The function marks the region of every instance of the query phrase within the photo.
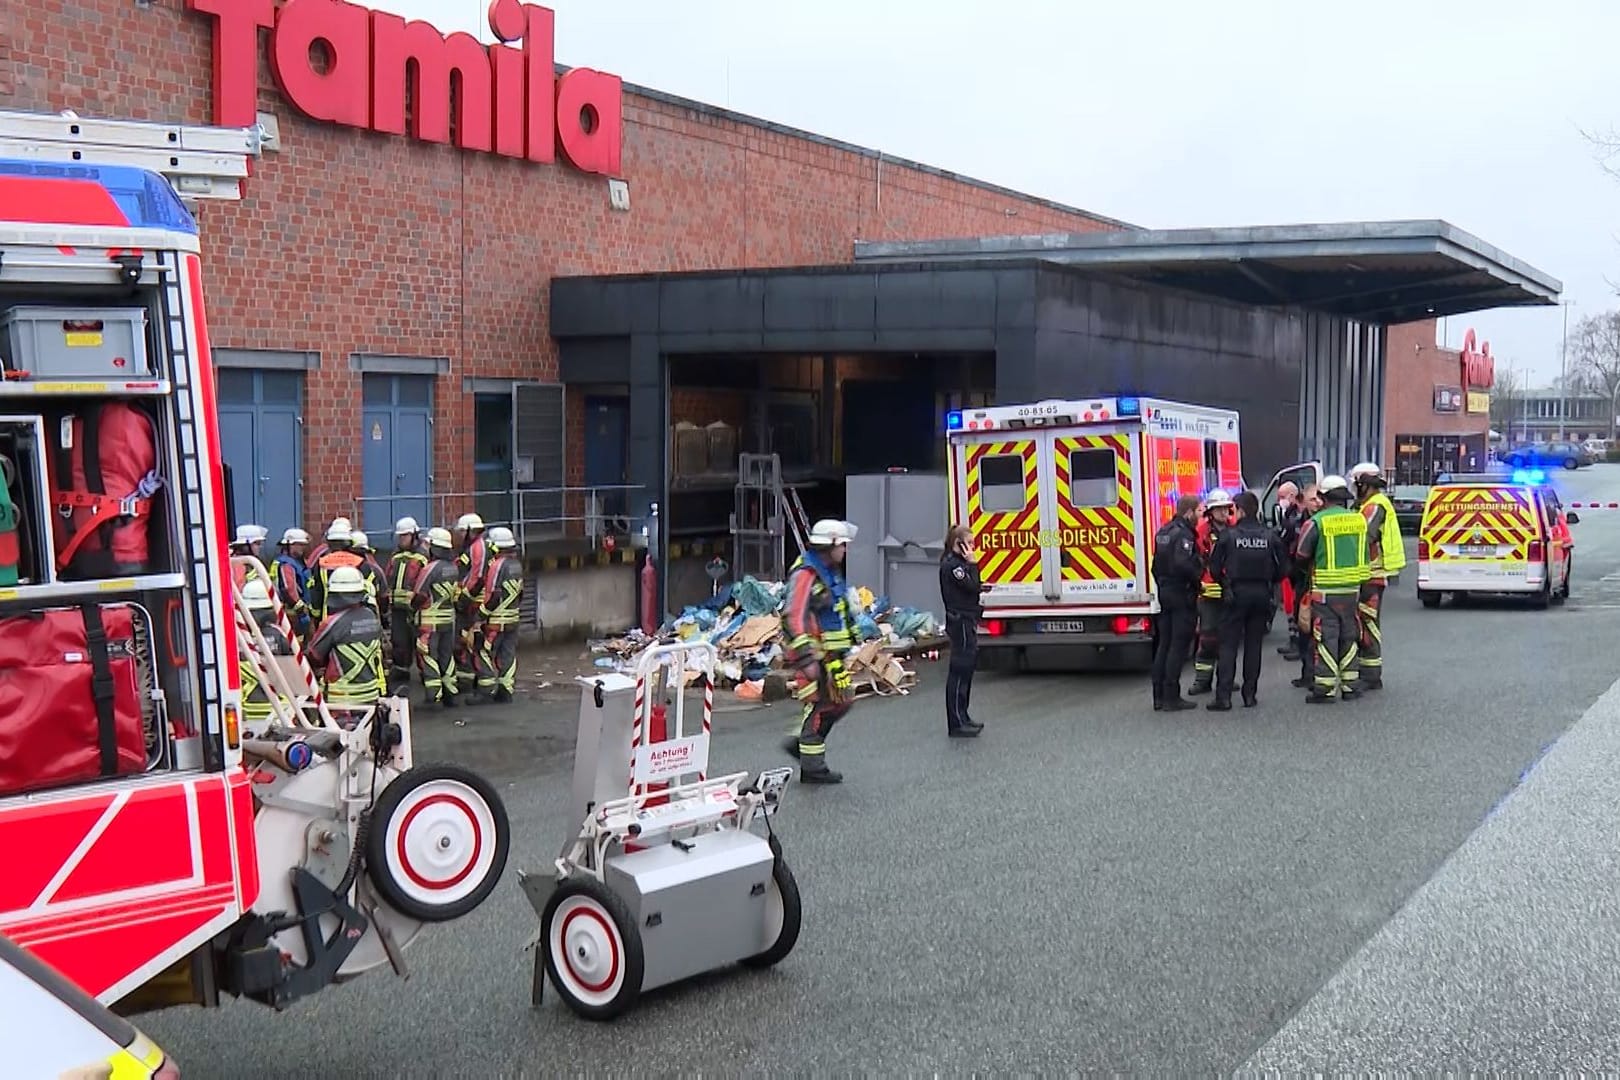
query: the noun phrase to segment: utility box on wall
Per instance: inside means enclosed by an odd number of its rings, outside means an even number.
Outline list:
[[[850,584],[869,587],[876,595],[887,596],[895,606],[931,612],[943,623],[944,613],[939,591],[938,566],[943,553],[948,511],[947,480],[942,473],[885,473],[847,477],[846,516],[858,529],[847,556],[846,571]]]

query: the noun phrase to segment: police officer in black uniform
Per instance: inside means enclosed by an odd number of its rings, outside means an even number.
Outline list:
[[[1212,711],[1230,711],[1238,649],[1243,651],[1242,701],[1247,708],[1257,704],[1257,685],[1262,663],[1262,644],[1270,614],[1273,591],[1281,579],[1284,567],[1284,554],[1278,534],[1259,519],[1259,498],[1246,490],[1233,499],[1239,520],[1217,539],[1210,558],[1211,575],[1221,583],[1227,607],[1219,630],[1220,646],[1214,699],[1205,707]]]
[[[1200,504],[1199,496],[1183,495],[1177,500],[1174,517],[1159,530],[1155,537],[1153,572],[1158,591],[1161,610],[1155,624],[1155,649],[1152,667],[1154,711],[1180,711],[1196,708],[1195,704],[1182,697],[1180,686],[1181,673],[1189,655],[1197,620],[1197,602],[1202,572],[1196,541],[1196,522]]]
[[[966,525],[956,525],[949,530],[940,567],[940,585],[950,646],[949,662],[945,687],[948,734],[952,738],[976,737],[983,727],[970,719],[968,709],[977,651],[977,623],[982,611],[981,593],[988,587],[982,586],[974,554],[972,532]]]

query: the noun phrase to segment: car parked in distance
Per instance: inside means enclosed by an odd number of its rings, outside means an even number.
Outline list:
[[[1429,485],[1408,485],[1392,485],[1387,494],[1394,508],[1398,526],[1403,534],[1418,534],[1429,490]]]
[[[1592,465],[1596,456],[1582,444],[1570,441],[1538,441],[1513,446],[1502,454],[1502,460],[1514,469],[1561,467],[1570,470]]]

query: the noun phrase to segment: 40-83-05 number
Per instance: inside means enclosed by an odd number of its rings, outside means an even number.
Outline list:
[[[1020,417],[1046,415],[1054,415],[1060,411],[1060,405],[1055,403],[1019,407],[1016,414]]]

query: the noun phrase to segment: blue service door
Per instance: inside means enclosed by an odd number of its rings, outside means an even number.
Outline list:
[[[428,376],[369,374],[363,376],[362,450],[362,490],[364,497],[361,526],[376,547],[391,545],[393,525],[401,516],[412,516],[425,528],[442,523],[433,520],[432,435],[432,378]]]
[[[269,530],[271,547],[287,527],[301,526],[302,372],[293,371],[258,371],[226,368],[217,373],[222,454],[231,468],[233,497],[239,524],[258,524]]]

